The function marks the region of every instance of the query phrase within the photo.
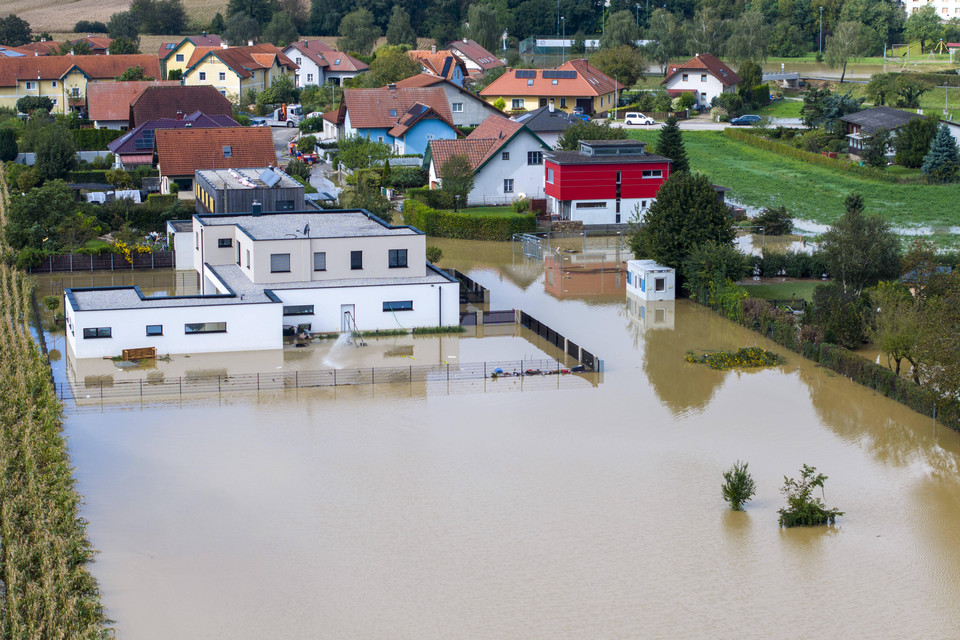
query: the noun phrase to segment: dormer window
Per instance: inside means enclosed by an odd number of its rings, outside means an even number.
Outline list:
[[[228,158],[232,157],[232,147],[228,145],[224,145],[222,148],[224,158]]]

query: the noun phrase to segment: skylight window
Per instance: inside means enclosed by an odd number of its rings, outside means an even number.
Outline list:
[[[391,117],[396,117],[397,115],[397,110],[395,109],[391,109],[390,108],[389,113]]]
[[[336,65],[340,65],[341,63],[341,59],[336,59],[334,64]]]
[[[228,158],[232,157],[232,147],[228,145],[224,145],[222,148],[224,158]]]

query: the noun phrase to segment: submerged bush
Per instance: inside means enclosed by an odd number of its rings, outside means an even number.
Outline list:
[[[801,478],[797,480],[784,476],[784,485],[781,490],[787,497],[787,506],[778,510],[780,527],[813,526],[835,523],[835,517],[845,515],[837,509],[828,509],[822,500],[812,495],[814,489],[820,487],[822,496],[825,481],[829,478],[822,474],[816,474],[816,468],[803,464],[801,471]]]
[[[726,370],[741,367],[762,367],[776,365],[783,361],[782,357],[775,353],[758,347],[741,348],[734,352],[718,352],[701,355],[697,355],[689,350],[685,355],[685,361],[693,363],[701,363],[709,365],[714,370]]]
[[[748,471],[748,463],[737,460],[736,464],[723,474],[725,480],[721,488],[723,497],[730,505],[732,511],[742,511],[745,503],[750,500],[755,493],[755,483],[751,475]]]

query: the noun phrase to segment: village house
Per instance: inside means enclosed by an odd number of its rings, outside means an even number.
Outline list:
[[[193,52],[183,73],[182,84],[186,86],[211,86],[234,103],[238,102],[243,94],[252,89],[258,93],[270,87],[274,80],[282,76],[288,76],[292,82],[298,66],[273,44],[257,44],[243,47],[197,47]]]
[[[162,118],[144,122],[107,145],[109,150],[115,155],[116,161],[122,169],[128,170],[141,165],[151,166],[154,160],[155,132],[162,129],[171,129],[237,127],[241,126],[229,116],[219,114],[209,116],[198,111],[185,116],[181,114],[175,118]]]
[[[646,152],[645,143],[633,140],[582,140],[578,151],[550,151],[545,154],[545,192],[548,197],[548,211],[561,220],[579,221],[585,224],[625,224],[637,212],[642,216],[652,204],[661,185],[669,178],[672,160]]]
[[[263,213],[301,211],[305,210],[305,187],[277,168],[261,168],[219,169],[197,171],[194,178],[197,213],[202,214],[246,213],[252,210],[255,203],[259,203],[260,209]]]
[[[473,40],[466,38],[449,43],[448,49],[464,63],[469,77],[476,78],[491,70],[505,66],[504,62]]]
[[[113,82],[130,67],[140,66],[147,77],[159,77],[159,65],[154,55],[136,55],[72,56],[46,56],[0,57],[0,107],[16,109],[17,99],[28,96],[49,97],[53,103],[53,112],[62,114],[82,110],[86,105],[87,87],[96,82]]]
[[[159,129],[154,132],[157,166],[161,180],[161,193],[170,193],[170,183],[176,183],[180,193],[188,197],[194,196],[194,174],[198,170],[277,166],[277,160],[271,132],[268,128],[232,127],[215,128],[203,128]]]
[[[670,96],[677,97],[684,93],[693,93],[698,106],[709,107],[713,98],[723,93],[736,92],[737,86],[742,80],[738,74],[716,57],[708,53],[698,54],[682,65],[670,65],[665,79],[661,82]]]
[[[576,109],[587,115],[603,115],[614,107],[618,93],[624,87],[583,59],[575,59],[567,62],[556,69],[519,69],[508,71],[494,81],[480,92],[481,97],[492,104],[501,98],[505,101],[506,109],[514,111],[533,110],[548,105],[551,98],[555,100],[555,108],[571,113]]]
[[[445,92],[452,116],[454,125],[458,127],[475,127],[485,120],[488,116],[495,115],[503,116],[503,113],[470,91],[444,78],[424,73],[398,81],[395,86],[399,89],[433,87],[441,88]]]
[[[232,103],[213,87],[205,86],[196,86],[186,87],[178,85],[170,86],[147,86],[129,105],[129,124],[131,128],[148,121],[163,119],[175,119],[198,111],[210,117],[223,115],[232,118],[233,112]]]
[[[149,86],[179,86],[179,82],[173,81],[130,81],[128,82],[104,82],[92,83],[88,86],[87,95],[87,117],[93,121],[94,128],[105,129],[126,130],[129,128],[130,104]]]
[[[513,116],[512,119],[524,125],[535,134],[552,149],[557,147],[560,135],[570,127],[577,123],[583,121],[566,112],[555,108],[555,99],[550,99],[547,106]]]
[[[848,153],[858,157],[862,154],[872,135],[877,131],[882,129],[894,133],[912,120],[927,117],[922,115],[885,106],[880,106],[867,109],[843,116],[839,119],[846,124],[848,147]],[[887,151],[888,156],[893,154],[892,141]]]
[[[384,88],[362,89],[344,89],[342,101],[337,110],[324,113],[324,137],[337,139],[357,135],[392,146],[398,155],[409,154],[420,155],[424,153],[430,140],[456,139],[456,132],[446,95],[441,88],[398,88],[395,84]]]
[[[210,48],[226,46],[218,35],[204,33],[200,36],[195,35],[187,36],[178,42],[167,42],[161,43],[158,53],[162,76],[164,78],[169,78],[170,71],[182,73],[186,68],[195,50],[199,47]]]
[[[70,41],[74,45],[82,43],[88,45],[90,48],[90,53],[94,55],[107,55],[109,52],[109,47],[113,40],[114,39],[108,37],[87,35],[87,36],[74,40]]]
[[[431,51],[419,50],[410,50],[406,54],[421,65],[421,72],[449,80],[457,86],[462,87],[467,73],[466,67],[463,61],[451,52],[447,51],[437,51],[434,45]]]
[[[490,116],[463,140],[431,140],[424,158],[424,168],[428,170],[430,188],[435,189],[442,186],[444,164],[454,155],[466,156],[474,170],[474,185],[464,205],[507,204],[518,199],[543,197],[543,166],[544,152],[551,150],[543,141],[522,124],[501,116]]]
[[[295,78],[296,87],[303,87],[311,85],[322,85],[327,83],[339,86],[346,80],[354,77],[370,69],[368,65],[346,53],[337,51],[322,41],[318,40],[303,40],[292,43],[284,49],[284,53],[288,58],[292,59],[299,68]]]
[[[284,333],[361,331],[459,325],[459,282],[426,262],[425,234],[410,226],[393,226],[362,210],[265,214],[255,205],[251,213],[237,215],[195,214],[190,221],[177,221],[175,236],[185,235],[189,242],[174,241],[177,265],[192,264],[201,282],[199,296],[145,296],[137,286],[65,289],[66,340],[68,349],[75,358],[99,358],[119,355],[124,349],[153,348],[160,354],[198,353],[282,349]]]
[[[52,40],[42,39],[42,40],[25,44],[15,48],[19,51],[25,52],[31,56],[44,56],[56,54],[59,50],[61,43]]]

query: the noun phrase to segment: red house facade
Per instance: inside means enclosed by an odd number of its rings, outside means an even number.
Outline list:
[[[545,175],[545,193],[548,198],[548,207],[552,214],[562,220],[581,221],[585,224],[620,224],[628,222],[638,210],[641,217],[654,201],[661,184],[669,178],[672,160],[645,152],[645,143],[634,140],[604,140],[592,141],[582,140],[579,151],[553,151],[544,153]]]

